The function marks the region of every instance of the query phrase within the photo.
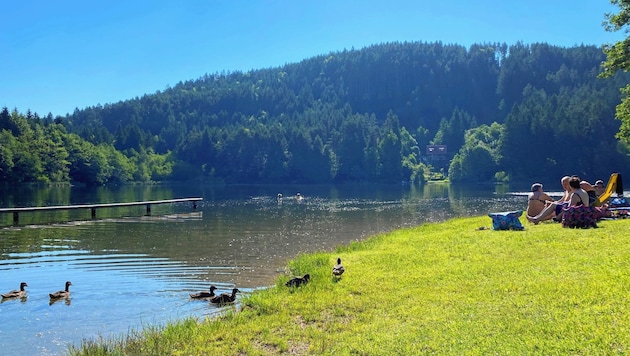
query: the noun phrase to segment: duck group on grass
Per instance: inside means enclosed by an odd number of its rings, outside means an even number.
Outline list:
[[[309,282],[311,278],[310,274],[306,274],[302,277],[293,277],[284,284],[288,287],[299,287],[305,285]],[[338,257],[336,263],[332,268],[332,274],[336,282],[340,279],[342,274],[345,272],[345,268],[342,264],[340,256]]]

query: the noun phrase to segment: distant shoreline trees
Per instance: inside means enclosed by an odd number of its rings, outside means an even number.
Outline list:
[[[620,124],[613,119],[620,87],[630,82],[628,73],[611,74],[609,80],[597,79],[604,56],[602,49],[594,46],[558,47],[545,44],[478,44],[467,48],[456,45],[413,43],[385,43],[358,50],[336,52],[271,69],[210,75],[180,83],[161,92],[121,102],[87,108],[62,117],[42,119],[4,109],[0,118],[0,179],[7,182],[68,180],[94,184],[163,180],[210,180],[231,183],[322,183],[423,181],[430,172],[446,172],[452,181],[538,180],[572,174],[595,179],[623,169],[628,163],[627,151],[615,138]],[[449,158],[442,165],[426,160],[425,147],[430,144],[448,145]],[[31,133],[19,128],[29,126]],[[22,150],[29,153],[16,158]]]

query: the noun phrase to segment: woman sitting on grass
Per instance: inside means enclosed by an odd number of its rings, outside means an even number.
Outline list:
[[[546,205],[554,201],[550,196],[543,192],[543,185],[540,183],[534,183],[531,188],[531,193],[528,194],[528,200],[527,215],[532,216],[536,216],[542,212]]]
[[[590,206],[589,197],[588,193],[581,187],[581,182],[580,178],[576,176],[572,176],[569,181],[569,185],[571,189],[571,194],[569,202],[569,206]]]
[[[569,207],[563,211],[562,226],[572,228],[597,228],[596,208],[589,206],[589,195],[581,186],[579,177],[573,176],[569,182],[571,189],[571,197]]]
[[[564,190],[563,196],[559,200],[546,203],[546,205],[539,214],[532,216],[528,213],[526,217],[531,223],[538,224],[539,222],[548,220],[557,217],[561,216],[562,210],[564,207],[568,206],[571,196],[571,189],[569,185],[569,180],[572,178],[568,176],[564,176],[561,180],[561,183]]]

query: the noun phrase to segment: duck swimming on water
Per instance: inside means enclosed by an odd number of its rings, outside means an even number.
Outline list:
[[[69,297],[70,293],[69,288],[69,286],[73,284],[69,281],[68,280],[65,284],[65,290],[59,291],[52,293],[49,294],[51,300],[52,299],[60,299]]]
[[[22,298],[26,296],[26,292],[24,288],[25,287],[29,285],[25,282],[21,282],[20,285],[20,289],[18,290],[13,290],[3,294],[1,294],[2,298]]]
[[[232,303],[235,301],[237,292],[241,292],[236,288],[234,288],[231,294],[225,293],[219,294],[221,295],[216,296],[211,299],[211,303],[218,304],[223,304]]]
[[[211,298],[215,296],[214,290],[218,289],[217,288],[216,286],[212,285],[211,285],[209,289],[209,292],[203,291],[197,293],[191,294],[190,293],[190,297],[194,299],[198,299]]]

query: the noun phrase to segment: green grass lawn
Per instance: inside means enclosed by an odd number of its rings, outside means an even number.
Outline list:
[[[527,224],[525,231],[507,231],[479,230],[480,226],[491,227],[490,218],[484,217],[458,219],[391,232],[338,248],[334,253],[318,253],[299,256],[288,265],[295,276],[310,273],[312,279],[308,285],[293,290],[283,286],[290,276],[280,276],[275,286],[241,298],[239,308],[227,307],[225,316],[206,320],[189,319],[163,328],[148,328],[117,339],[86,342],[71,349],[74,354],[268,355],[287,354],[390,355],[430,354],[626,354],[630,353],[630,239],[627,232],[630,228],[630,220],[601,221],[598,229],[567,229],[556,223]],[[339,256],[347,271],[337,282],[330,272]]]

